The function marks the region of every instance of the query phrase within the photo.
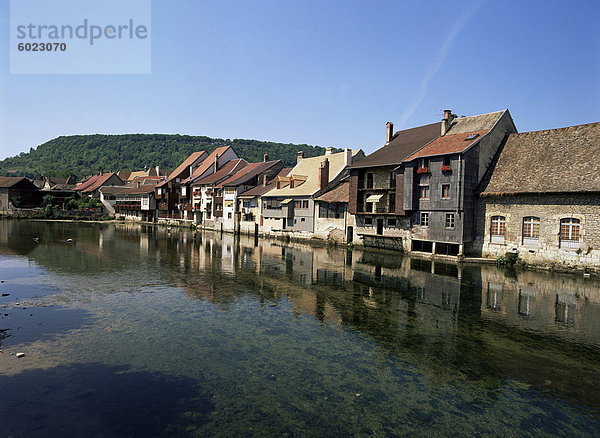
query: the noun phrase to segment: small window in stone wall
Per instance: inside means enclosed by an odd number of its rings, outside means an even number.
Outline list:
[[[388,222],[388,226],[393,227],[391,226],[395,227],[397,224],[397,220],[395,219],[388,219],[387,224]]]
[[[506,230],[505,216],[493,216],[491,219],[491,225],[490,229],[491,241],[493,243],[504,243]]]
[[[561,219],[560,226],[560,247],[570,249],[579,249],[580,227],[580,220],[573,218],[567,218]]]
[[[365,225],[370,226],[373,224],[373,219],[370,217],[366,217],[364,220]]]
[[[445,224],[445,228],[452,229],[454,229],[455,225],[455,217],[453,213],[447,213],[446,215]]]
[[[429,225],[429,213],[427,212],[422,212],[420,215],[420,225],[423,227],[428,227]]]
[[[523,245],[538,245],[539,241],[540,231],[540,219],[541,218],[537,217],[530,216],[523,219]]]

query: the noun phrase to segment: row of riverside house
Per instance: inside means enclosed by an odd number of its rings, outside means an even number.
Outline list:
[[[499,257],[511,251],[527,262],[568,267],[594,267],[600,265],[600,171],[598,163],[600,123],[537,132],[519,133],[508,110],[468,117],[458,117],[447,109],[440,122],[394,132],[392,122],[387,122],[386,145],[366,157],[362,151],[347,149],[335,154],[330,147],[323,156],[306,158],[300,151],[294,168],[285,168],[280,160],[270,161],[266,155],[262,163],[249,163],[228,146],[218,148],[210,154],[204,151],[195,152],[158,184],[126,189],[110,188],[100,190],[122,196],[115,209],[116,216],[191,223],[210,229],[297,238],[317,239],[403,251],[438,255]],[[131,198],[146,197],[147,216],[130,213],[123,208],[138,205],[122,199],[125,194]],[[155,201],[155,212],[150,208]]]

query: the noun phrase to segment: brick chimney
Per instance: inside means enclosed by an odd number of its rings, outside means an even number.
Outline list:
[[[451,125],[452,121],[456,118],[456,114],[452,114],[452,110],[446,109],[448,110],[444,110],[444,118],[442,119],[441,126],[441,136],[444,136],[448,131]]]
[[[214,167],[213,172],[216,173],[218,169],[218,155],[215,155],[214,162]]]
[[[266,187],[268,182],[268,179],[266,174],[264,175],[263,176],[263,187]]]
[[[322,190],[326,189],[328,185],[329,181],[329,161],[326,157],[322,163],[321,163],[319,171],[319,189]]]
[[[352,152],[351,148],[345,148],[344,153],[344,166],[349,166],[352,162]]]
[[[263,162],[267,162],[269,159],[269,157],[267,153],[265,153],[263,157]]]
[[[333,148],[331,147],[327,147],[325,153],[325,155],[331,155],[333,151]]]
[[[302,151],[298,151],[297,158],[297,163],[299,163],[304,157],[304,152]]]
[[[391,122],[387,122],[386,125],[386,144],[390,143],[392,141],[393,137],[393,130],[394,124]]]

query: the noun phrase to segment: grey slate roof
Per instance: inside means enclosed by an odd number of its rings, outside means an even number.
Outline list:
[[[593,192],[600,191],[600,122],[557,129],[511,134],[500,154],[487,182],[480,190],[482,196],[499,195],[518,193],[542,193]]]

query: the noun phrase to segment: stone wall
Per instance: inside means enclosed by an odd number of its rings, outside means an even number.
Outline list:
[[[473,246],[473,254],[485,257],[495,257],[503,255],[509,251],[518,253],[521,260],[529,264],[544,265],[554,268],[584,268],[600,270],[600,194],[553,194],[497,196],[480,197],[478,203],[476,239]],[[560,248],[560,220],[564,218],[575,218],[580,220],[580,233],[579,248],[568,249]],[[540,234],[537,244],[526,243],[523,239],[523,219],[529,216],[540,217]],[[504,216],[507,224],[504,244],[491,243],[490,228],[491,216]]]

